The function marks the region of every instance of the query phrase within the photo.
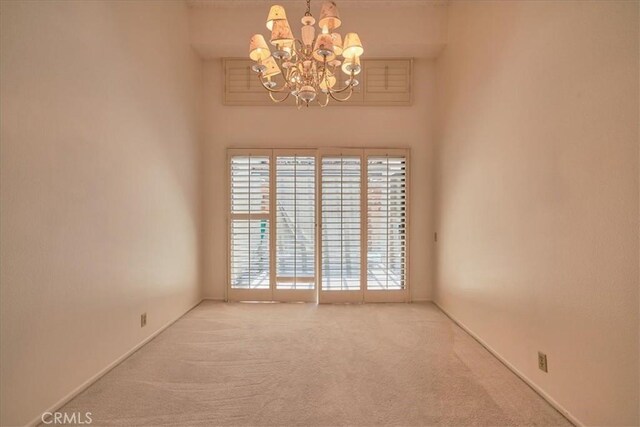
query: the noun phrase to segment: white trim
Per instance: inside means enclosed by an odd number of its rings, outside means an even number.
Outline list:
[[[318,159],[317,154],[317,149],[313,148],[301,149],[273,148],[273,186],[272,190],[273,198],[272,216],[273,232],[273,248],[271,260],[273,263],[273,300],[281,302],[311,302],[315,303],[317,300],[317,290],[318,284],[317,280],[318,272],[316,262],[317,257],[316,234],[316,229],[314,224],[314,276],[311,278],[277,277],[277,266],[278,252],[277,248],[278,234],[278,218],[277,214],[278,192],[278,157],[312,157],[314,160],[313,186],[314,196],[314,205],[318,203],[317,184],[317,163]],[[313,289],[288,289],[278,288],[279,281],[286,282],[290,282],[297,281],[301,283],[309,283],[313,284]],[[314,208],[313,215],[314,223],[317,224],[316,211]]]
[[[316,179],[319,184],[317,196],[317,204],[319,208],[317,215],[317,222],[319,230],[318,250],[317,254],[319,262],[318,277],[318,303],[364,303],[364,290],[366,286],[366,253],[364,247],[366,244],[365,237],[363,233],[363,227],[366,227],[366,217],[363,217],[363,210],[366,210],[366,189],[363,183],[366,178],[366,168],[364,152],[364,148],[343,148],[323,147],[318,149],[318,155],[317,160],[319,167],[319,174]],[[360,275],[360,282],[359,289],[355,290],[325,290],[322,285],[323,281],[322,274],[322,259],[323,255],[322,240],[323,223],[322,219],[323,177],[323,159],[326,157],[357,158],[360,162]]]
[[[336,147],[298,148],[294,147],[272,148],[232,147],[227,148],[227,171],[225,187],[225,199],[227,223],[226,230],[227,236],[225,301],[303,301],[323,303],[404,302],[412,302],[412,288],[410,283],[411,209],[410,199],[411,173],[411,151],[409,147],[386,148],[354,147]],[[314,156],[316,166],[315,183],[316,207],[315,214],[316,232],[315,236],[316,244],[315,287],[314,291],[277,289],[276,264],[277,222],[276,212],[277,190],[277,157],[289,155]],[[322,290],[322,158],[332,156],[352,157],[360,159],[360,200],[361,204],[360,269],[360,289],[351,291]],[[407,232],[405,246],[405,287],[401,290],[367,290],[367,266],[368,164],[369,156],[401,156],[405,158],[405,182],[406,226]],[[231,243],[231,220],[258,218],[269,220],[270,238],[270,254],[269,258],[270,272],[270,289],[254,289],[232,288],[230,279]],[[256,214],[231,214],[231,172],[230,161],[235,156],[254,156],[252,155],[269,157],[269,212]]]
[[[204,299],[200,299],[187,310],[174,319],[162,326],[142,341],[133,347],[83,383],[55,403],[55,404],[44,410],[36,417],[25,425],[29,427],[38,425],[42,423],[42,414],[49,412],[55,412],[61,408],[88,388],[113,369],[123,362],[134,353],[145,345],[170,326],[196,307],[201,304]]]
[[[226,238],[227,242],[226,255],[226,272],[225,301],[243,301],[247,300],[266,301],[272,301],[275,276],[275,261],[272,255],[275,248],[274,229],[274,175],[275,167],[273,159],[273,148],[227,148],[226,181],[225,187],[226,211]],[[269,288],[252,289],[242,288],[232,288],[231,283],[231,227],[234,219],[246,220],[251,219],[267,220],[269,224]],[[247,157],[256,156],[269,158],[269,213],[246,214],[232,213],[231,193],[232,174],[231,161],[234,156]]]
[[[368,174],[368,161],[369,157],[391,156],[394,157],[404,157],[405,161],[405,222],[406,226],[405,245],[405,269],[404,288],[400,290],[372,290],[368,289],[368,276],[364,276],[364,302],[412,302],[412,289],[410,285],[410,233],[411,229],[410,220],[411,216],[410,211],[410,184],[411,180],[410,153],[410,148],[365,148],[363,158],[365,172],[363,176],[364,193],[363,219],[362,223],[363,243],[363,274],[368,275]]]
[[[432,303],[450,319],[473,338],[495,357],[510,370],[515,374],[530,387],[553,407],[570,422],[576,426],[581,427],[586,425],[555,400],[533,381],[515,367],[474,332],[463,323],[459,321],[448,312],[435,301]]]

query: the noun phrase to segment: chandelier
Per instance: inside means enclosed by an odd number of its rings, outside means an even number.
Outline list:
[[[341,102],[348,100],[359,83],[355,76],[361,72],[360,57],[364,51],[357,33],[347,33],[343,39],[335,30],[341,26],[341,22],[336,3],[332,1],[326,1],[322,4],[319,25],[321,31],[316,38],[315,19],[311,14],[310,0],[307,0],[307,10],[301,20],[302,24],[300,40],[294,37],[283,6],[277,5],[271,6],[265,26],[271,31],[270,42],[274,49],[272,53],[262,34],[256,34],[251,37],[249,57],[256,63],[251,67],[257,74],[262,86],[267,90],[270,97],[276,103],[285,101],[292,94],[299,109],[315,101],[322,107],[328,105],[330,99]],[[336,87],[341,71],[347,75],[343,87]],[[281,74],[284,80],[281,87],[272,79]]]

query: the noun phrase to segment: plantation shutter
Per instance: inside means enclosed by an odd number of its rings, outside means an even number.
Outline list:
[[[367,161],[367,290],[402,290],[406,288],[406,247],[407,227],[406,216],[407,212],[406,197],[406,158],[402,156],[368,156]]]
[[[276,156],[276,285],[277,289],[315,289],[315,156],[301,156]]]
[[[361,262],[361,158],[356,156],[329,156],[322,158],[322,198],[321,202],[322,228],[322,291],[349,291],[360,290]]]
[[[230,230],[230,270],[231,288],[244,289],[270,289],[270,237],[269,233],[270,197],[270,156],[261,156],[241,155],[231,157],[230,172],[231,219]]]
[[[412,59],[406,58],[371,59],[365,58],[361,60],[363,71],[355,77],[360,83],[355,89],[350,99],[343,103],[331,102],[331,107],[360,105],[371,106],[401,106],[412,105]],[[223,58],[224,77],[223,82],[223,104],[233,106],[290,106],[295,105],[293,96],[281,103],[276,104],[272,102],[257,75],[251,68],[254,62],[247,58]],[[341,71],[337,74],[338,80],[336,87],[343,87],[349,77]],[[281,88],[285,82],[280,74],[271,79]]]
[[[365,105],[411,105],[411,77],[412,61],[409,59],[381,59],[379,60],[370,60],[365,63],[364,70],[365,75],[364,82],[365,87],[364,94]]]

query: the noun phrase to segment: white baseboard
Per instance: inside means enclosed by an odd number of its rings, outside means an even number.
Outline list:
[[[443,308],[435,301],[432,302],[449,318],[478,342],[510,370],[526,383],[531,388],[573,424],[579,427],[583,427],[586,425],[578,419],[549,395],[542,389],[514,366],[488,344],[474,332],[464,324],[458,320]]]
[[[209,301],[224,302],[225,302],[225,299],[223,298],[205,297],[201,300],[205,301],[205,300]]]
[[[206,301],[224,302],[226,301],[222,298],[204,297],[202,301]],[[432,302],[432,300],[427,298],[421,298],[417,299],[413,299],[409,302],[419,303],[426,302]],[[316,302],[307,302],[310,303],[316,304]],[[270,301],[263,301],[266,302],[272,302]],[[373,302],[368,302],[371,303]]]
[[[200,300],[183,313],[159,328],[149,336],[129,350],[79,386],[50,407],[42,411],[40,415],[35,418],[26,425],[28,427],[36,426],[42,422],[42,414],[46,412],[55,412],[93,384],[102,377],[121,363],[135,352],[162,332],[202,302],[202,298]]]

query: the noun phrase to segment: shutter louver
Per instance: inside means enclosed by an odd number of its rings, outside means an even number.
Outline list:
[[[231,221],[230,238],[231,252],[230,256],[231,288],[248,289],[269,289],[270,285],[269,242],[269,156],[233,156],[231,160]]]
[[[277,235],[276,244],[276,289],[315,289],[315,156],[276,156],[276,231]]]
[[[409,105],[411,102],[411,60],[395,59],[390,59],[386,60],[370,60],[365,63],[365,76],[364,83],[366,87],[364,97],[365,105]]]
[[[335,157],[322,157],[322,289],[329,291],[360,290],[361,260],[361,161],[359,157],[337,156]]]
[[[401,58],[377,59],[370,59],[364,58],[362,62],[363,71],[355,77],[361,82],[355,89],[349,100],[345,102],[331,102],[330,106],[399,106],[412,105],[412,60]],[[274,104],[260,82],[256,73],[250,69],[254,62],[248,59],[234,58],[223,58],[224,79],[223,98],[223,104],[230,106],[292,106],[296,104],[293,96],[281,103]],[[336,87],[343,87],[349,77],[340,71],[337,75],[338,79]],[[279,88],[283,86],[284,78],[280,74],[271,78]],[[319,98],[324,99],[324,95]]]
[[[260,81],[257,74],[251,68],[254,62],[248,59],[237,59],[225,58],[223,62],[224,72],[224,94],[223,103],[226,105],[274,105]],[[283,76],[279,75],[272,78],[278,87],[282,87],[284,83]],[[282,103],[289,106],[296,105],[290,99]]]
[[[402,157],[368,157],[367,166],[367,290],[400,290],[405,289],[406,257],[406,159]]]

